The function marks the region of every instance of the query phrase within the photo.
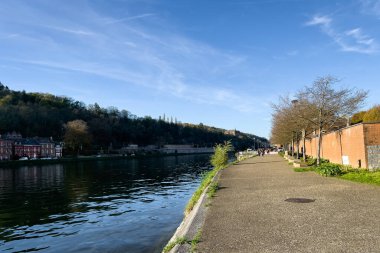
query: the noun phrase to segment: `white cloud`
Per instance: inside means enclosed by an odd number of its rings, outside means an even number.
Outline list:
[[[379,52],[379,47],[375,39],[368,35],[364,34],[361,28],[356,28],[343,32],[338,32],[332,24],[333,20],[330,16],[325,16],[315,15],[312,19],[305,23],[308,26],[318,26],[321,28],[322,32],[329,36],[340,48],[342,51],[349,52],[353,52],[367,54],[374,54]]]
[[[113,19],[108,16],[94,10],[84,9],[76,10],[67,5],[69,16],[63,18],[55,17],[54,12],[45,12],[31,4],[23,4],[22,9],[12,6],[23,11],[19,16],[24,16],[24,11],[28,16],[28,30],[33,31],[33,36],[37,38],[44,36],[52,37],[56,43],[52,46],[46,47],[48,40],[42,41],[37,45],[28,44],[28,52],[21,57],[10,56],[13,60],[23,64],[34,65],[49,71],[58,69],[69,72],[78,72],[86,75],[97,76],[118,81],[119,86],[112,88],[122,91],[124,86],[132,86],[141,87],[147,90],[155,90],[161,93],[195,103],[221,106],[242,112],[258,110],[255,106],[256,98],[245,93],[251,93],[243,88],[237,89],[231,89],[231,83],[242,83],[238,76],[244,73],[246,57],[227,52],[198,41],[192,40],[175,31],[168,29],[166,24],[161,22],[159,18],[152,20],[148,18],[156,14],[148,13],[128,17],[121,19]],[[68,44],[65,35],[53,31],[60,31],[64,33],[76,35],[71,37]],[[145,22],[123,22],[142,18]],[[5,17],[0,17],[0,22],[12,19]],[[231,79],[230,74],[240,73]],[[250,74],[253,70],[249,69],[245,75]],[[35,50],[29,50],[35,46]]]
[[[307,22],[306,23],[307,26],[321,25],[325,26],[329,26],[332,21],[332,19],[331,18],[327,16],[315,15],[312,19]]]
[[[87,30],[76,29],[63,27],[47,26],[46,27],[48,28],[59,31],[76,35],[80,35],[89,36],[95,35],[95,33]]]
[[[114,24],[122,22],[134,20],[138,19],[142,19],[148,17],[154,16],[157,14],[151,13],[144,13],[146,14],[142,14],[128,17],[117,19],[107,18],[105,24],[109,25],[110,24]]]

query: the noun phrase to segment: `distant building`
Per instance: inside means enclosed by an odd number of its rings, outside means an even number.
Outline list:
[[[51,138],[45,138],[35,137],[34,139],[37,143],[41,145],[41,157],[47,157],[51,158],[56,157],[56,143],[52,140],[52,136]]]
[[[21,134],[14,131],[4,134],[4,139],[8,139],[13,140],[18,139],[22,139],[22,135]]]
[[[15,157],[21,157],[36,158],[40,158],[41,156],[41,146],[36,140],[32,139],[23,139],[19,140],[16,140],[14,144],[14,153]]]
[[[167,154],[183,154],[202,153],[211,153],[213,152],[213,148],[209,148],[203,147],[201,148],[195,147],[192,145],[171,144],[170,144],[168,145],[164,145],[164,146],[161,150],[160,148],[160,152]]]
[[[0,160],[10,160],[12,158],[13,150],[13,141],[11,140],[5,139],[1,139],[1,135],[0,137]]]
[[[63,142],[59,143],[53,141],[52,137],[48,138],[39,137],[29,138],[22,138],[21,134],[14,131],[13,132],[0,135],[0,160],[7,160],[16,159],[21,157],[36,158],[58,158],[62,157]]]
[[[127,146],[125,146],[121,148],[119,152],[122,154],[131,154],[137,152],[139,150],[139,146],[136,144],[130,144]]]
[[[64,143],[62,142],[60,143],[55,143],[55,157],[57,158],[61,158],[63,155],[63,147]]]
[[[240,132],[235,129],[233,130],[226,130],[224,133],[224,134],[229,135],[236,136],[240,134]]]

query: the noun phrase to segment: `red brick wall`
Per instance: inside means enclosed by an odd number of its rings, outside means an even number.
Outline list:
[[[376,145],[380,145],[380,123],[376,123],[372,124],[368,123],[369,124],[359,124],[352,126],[333,132],[323,135],[321,153],[321,157],[329,160],[334,163],[342,164],[342,156],[348,156],[349,164],[354,167],[359,167],[359,159],[361,162],[361,167],[366,168],[368,167],[367,153],[366,146]],[[317,154],[317,137],[306,140],[306,154],[315,158]],[[301,147],[302,143],[300,143]]]
[[[378,145],[380,145],[380,123],[366,123],[368,124],[364,124],[365,140],[366,147],[367,146]]]

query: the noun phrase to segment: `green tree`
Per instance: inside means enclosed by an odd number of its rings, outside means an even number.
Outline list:
[[[354,114],[351,118],[351,122],[350,122],[351,124],[355,124],[363,122],[363,118],[366,113],[366,111],[361,111],[359,112]]]
[[[380,120],[380,105],[376,105],[366,112],[363,117],[363,122],[379,122]]]
[[[65,129],[65,133],[64,138],[65,146],[72,150],[78,154],[83,148],[89,146],[91,142],[91,135],[90,135],[88,130],[88,126],[86,122],[82,120],[73,120],[75,121],[70,121],[66,123]]]

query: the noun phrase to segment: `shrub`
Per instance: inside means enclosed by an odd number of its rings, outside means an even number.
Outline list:
[[[343,174],[340,166],[336,164],[326,163],[322,163],[317,169],[318,172],[323,175],[328,176],[335,176]]]
[[[371,109],[367,111],[363,117],[363,122],[375,122],[380,121],[380,105],[378,105],[371,108]]]
[[[214,153],[211,158],[211,163],[216,169],[220,169],[226,167],[228,163],[228,152],[232,150],[232,146],[230,141],[229,141],[222,144],[217,144],[214,149]]]
[[[284,151],[281,151],[277,153],[281,156],[284,157],[285,153]]]
[[[312,166],[316,165],[317,160],[314,158],[307,158],[307,161],[306,162],[308,166]]]
[[[306,160],[306,164],[309,166],[313,166],[317,165],[317,160],[316,158],[308,157]],[[321,164],[328,163],[329,163],[329,160],[321,158],[320,161]]]
[[[232,148],[232,146],[230,142],[225,142],[224,144],[220,144],[216,145],[214,149],[214,153],[211,157],[211,163],[214,167],[214,169],[204,174],[203,173],[202,180],[200,184],[200,185],[194,193],[188,203],[185,209],[185,215],[187,215],[193,208],[199,199],[203,192],[212,181],[214,177],[217,173],[220,170],[224,168],[228,165],[228,153]]]
[[[351,124],[355,124],[363,122],[363,118],[366,113],[366,111],[361,111],[359,112],[354,114],[351,118]]]

